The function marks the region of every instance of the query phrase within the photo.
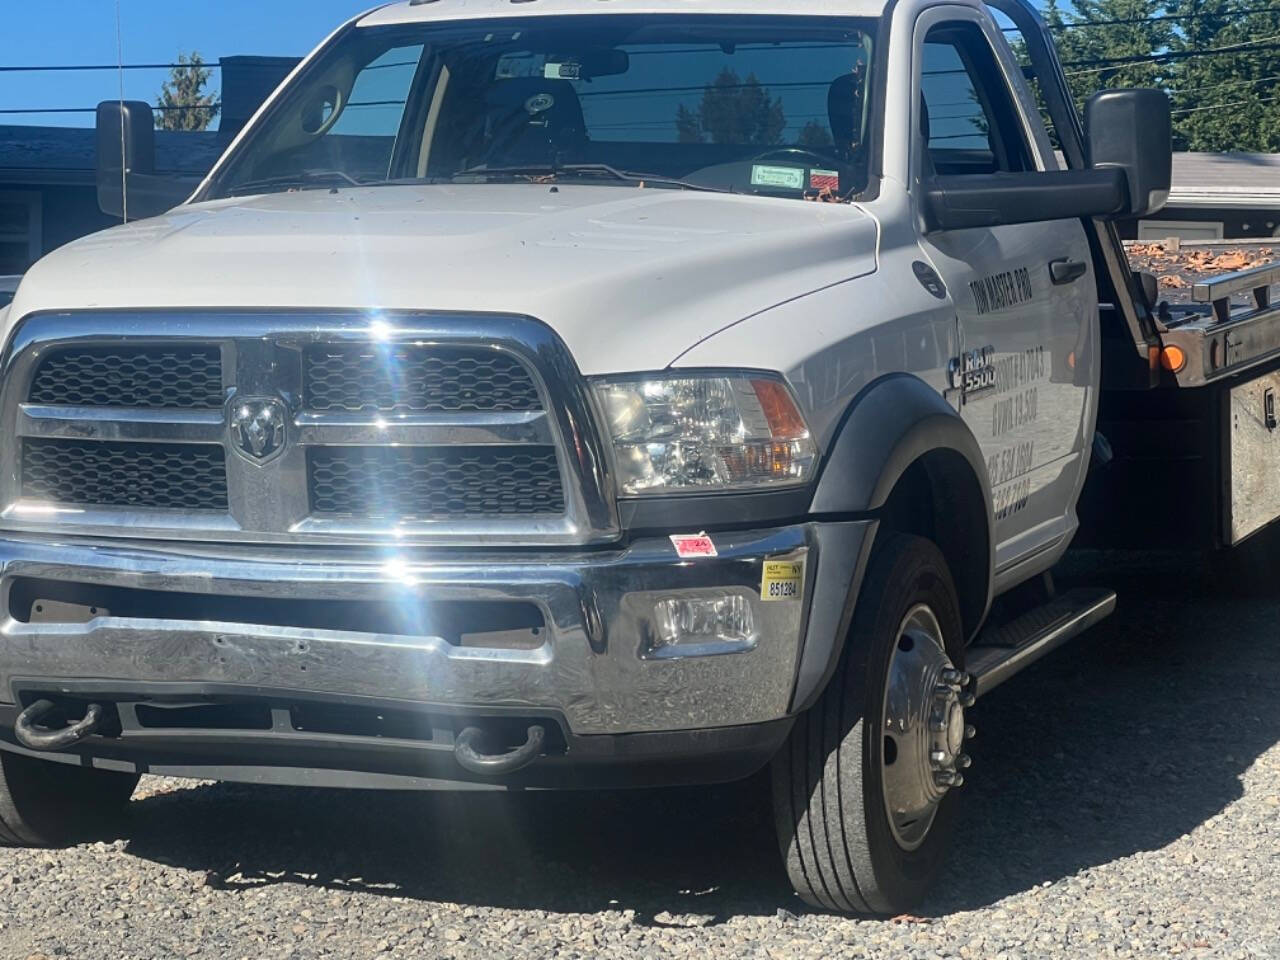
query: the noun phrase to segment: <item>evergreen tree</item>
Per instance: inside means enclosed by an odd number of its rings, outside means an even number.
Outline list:
[[[178,54],[178,65],[172,68],[169,79],[163,84],[157,104],[161,109],[157,111],[155,121],[157,128],[167,130],[202,131],[207,129],[219,113],[216,94],[206,94],[204,90],[210,76],[210,72],[199,53],[194,51],[190,55]]]
[[[1175,143],[1184,150],[1280,152],[1280,50],[1265,49],[1280,37],[1280,7],[1275,12],[1241,13],[1264,5],[1250,0],[1180,0],[1175,13],[1198,13],[1197,17],[1178,21],[1178,34],[1171,46],[1175,51],[1203,51],[1255,42],[1264,49],[1244,49],[1182,59],[1174,62],[1169,84],[1174,109]]]
[[[770,95],[753,73],[743,81],[735,71],[726,67],[705,90],[698,108],[678,107],[676,117],[677,135],[680,142],[711,142],[719,144],[747,144],[772,145],[780,142],[786,123],[781,100]]]
[[[801,130],[797,139],[797,145],[807,148],[820,150],[824,148],[829,149],[834,146],[833,137],[827,125],[817,120],[810,119]]]
[[[1141,85],[1167,90],[1172,100],[1175,148],[1200,151],[1280,151],[1280,50],[1265,49],[1280,39],[1280,5],[1272,12],[1246,12],[1265,5],[1252,0],[1069,0],[1068,10],[1049,0],[1043,13],[1054,34],[1077,105],[1101,89]],[[1072,64],[1076,62],[1135,57],[1150,58],[1163,52],[1173,55],[1163,62]],[[1082,24],[1115,20],[1141,21],[1087,26]],[[1235,45],[1246,45],[1238,51],[1212,52]]]
[[[1112,88],[1162,86],[1166,67],[1148,62],[1125,64],[1069,65],[1081,61],[1097,61],[1150,56],[1168,49],[1174,39],[1173,21],[1150,19],[1165,14],[1165,4],[1156,0],[1073,0],[1070,10],[1062,10],[1054,0],[1048,0],[1043,15],[1051,29],[1073,93],[1080,108],[1088,97],[1099,90]],[[1142,21],[1096,26],[1081,26],[1086,23],[1115,20]]]

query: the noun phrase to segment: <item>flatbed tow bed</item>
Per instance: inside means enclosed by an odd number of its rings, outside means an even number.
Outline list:
[[[1239,374],[1280,356],[1280,311],[1273,302],[1273,286],[1280,281],[1280,264],[1273,261],[1271,251],[1274,240],[1244,244],[1197,245],[1182,252],[1154,253],[1147,244],[1129,250],[1135,269],[1146,268],[1157,280],[1159,292],[1155,313],[1157,328],[1164,349],[1175,348],[1172,360],[1163,361],[1181,387],[1195,387]],[[1191,254],[1199,254],[1198,260],[1210,264],[1221,259],[1242,259],[1251,266],[1224,273],[1208,274],[1189,258]]]

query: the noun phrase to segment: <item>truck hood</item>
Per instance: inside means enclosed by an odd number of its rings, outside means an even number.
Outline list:
[[[878,225],[858,206],[593,184],[397,186],[284,193],[182,206],[163,216],[108,230],[76,241],[47,256],[28,272],[9,313],[9,325],[31,312],[52,310],[277,308],[504,312],[538,317],[558,332],[587,374],[663,368],[698,341],[773,306],[875,270]]]

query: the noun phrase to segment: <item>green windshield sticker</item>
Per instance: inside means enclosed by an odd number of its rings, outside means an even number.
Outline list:
[[[800,168],[760,165],[756,165],[752,167],[751,185],[796,190],[803,190],[805,185],[805,170]]]

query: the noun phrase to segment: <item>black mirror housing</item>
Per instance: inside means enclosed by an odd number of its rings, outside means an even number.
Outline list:
[[[1085,117],[1089,166],[1094,169],[1118,168],[1124,171],[1129,193],[1127,217],[1143,217],[1159,211],[1167,202],[1171,186],[1172,170],[1171,113],[1168,95],[1153,89],[1112,89],[1095,94],[1085,104]]]
[[[1042,172],[936,176],[925,182],[922,206],[926,230],[974,229],[1082,217],[1111,217],[1123,212],[1127,197],[1124,174],[1118,170],[1076,170]]]
[[[141,101],[105,101],[98,105],[96,115],[96,183],[99,208],[106,214],[124,218],[126,192],[128,219],[139,219],[165,212],[185,200],[195,185],[184,180],[157,176],[155,172],[155,138],[154,115],[150,105]]]

